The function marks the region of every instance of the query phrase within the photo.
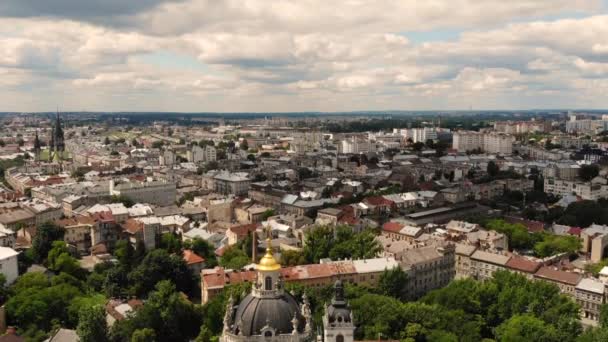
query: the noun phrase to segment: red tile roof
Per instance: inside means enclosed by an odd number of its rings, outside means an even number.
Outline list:
[[[183,251],[183,258],[185,262],[189,265],[197,264],[206,262],[205,261],[205,259],[200,256],[193,251],[188,249]]]
[[[568,230],[568,234],[577,236],[581,236],[580,235],[582,231],[582,228],[578,227],[572,227]]]
[[[393,206],[394,202],[385,198],[381,196],[372,196],[364,199],[364,202],[375,206]]]
[[[243,237],[246,236],[252,232],[256,230],[259,225],[260,224],[254,223],[252,224],[248,224],[230,227],[230,230],[234,233],[239,237]]]
[[[542,265],[541,263],[532,261],[519,256],[513,256],[507,261],[506,266],[509,268],[519,271],[529,273],[535,273]]]
[[[558,282],[574,286],[577,285],[581,278],[581,275],[576,273],[557,270],[553,268],[545,266],[540,268],[535,274],[535,277],[542,279]]]
[[[403,224],[396,222],[387,222],[383,224],[382,229],[385,231],[393,233],[399,233],[404,226]]]

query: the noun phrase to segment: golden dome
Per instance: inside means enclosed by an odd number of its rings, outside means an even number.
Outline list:
[[[273,255],[271,245],[270,239],[267,239],[267,247],[265,255],[263,256],[257,266],[257,270],[262,271],[276,271],[280,269],[281,267],[280,263],[277,262]]]

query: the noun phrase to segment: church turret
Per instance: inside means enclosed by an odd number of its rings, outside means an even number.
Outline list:
[[[324,342],[350,342],[354,341],[354,333],[355,329],[353,317],[351,309],[346,300],[344,294],[344,290],[342,282],[339,279],[334,286],[335,293],[330,305],[326,306],[325,310],[325,314],[323,318],[324,338]]]

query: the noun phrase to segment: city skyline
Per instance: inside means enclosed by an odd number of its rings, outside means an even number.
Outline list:
[[[5,50],[0,59],[0,111],[48,111],[59,103],[63,111],[281,112],[319,111],[324,112],[379,110],[454,110],[572,108],[608,109],[608,26],[608,2],[587,0],[567,1],[439,1],[422,3],[414,1],[343,2],[301,1],[173,1],[151,0],[133,2],[60,0],[49,2],[8,0],[0,4],[0,39]]]

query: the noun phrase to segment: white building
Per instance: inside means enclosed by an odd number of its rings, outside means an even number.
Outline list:
[[[586,182],[563,180],[552,178],[545,178],[544,183],[544,192],[547,193],[559,196],[565,196],[574,194],[586,200],[597,200],[600,198],[604,198],[608,197],[608,185],[594,184],[591,182]]]
[[[0,247],[0,271],[4,276],[6,280],[6,284],[9,285],[15,281],[18,276],[18,264],[17,257],[19,253],[11,248],[7,247]]]
[[[166,206],[175,203],[177,191],[175,182],[158,181],[144,182],[130,182],[118,184],[115,184],[114,180],[110,180],[110,195],[125,196],[136,202],[153,204],[161,206]]]
[[[512,154],[514,137],[508,134],[500,133],[483,133],[472,131],[459,131],[453,133],[453,148],[459,152],[465,152],[473,150],[480,149],[487,153],[506,154]]]
[[[369,140],[356,137],[352,137],[351,139],[341,141],[341,153],[346,154],[358,154],[363,153],[363,154],[376,151],[376,144]]]
[[[192,163],[209,162],[217,160],[217,152],[215,147],[208,145],[201,147],[197,145],[194,145],[191,150],[187,151],[187,160]]]

